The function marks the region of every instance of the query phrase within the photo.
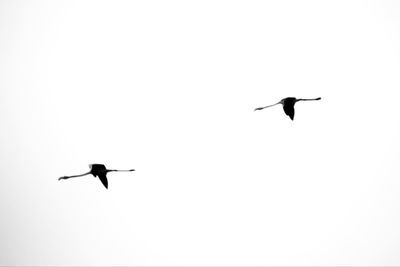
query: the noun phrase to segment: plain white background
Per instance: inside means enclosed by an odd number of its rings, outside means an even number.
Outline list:
[[[0,5],[0,178],[0,265],[381,265],[400,265],[400,186],[398,162],[400,152],[398,107],[400,59],[400,2],[387,1],[2,1]],[[87,172],[89,163],[103,163],[110,168],[136,168],[136,173],[109,173],[109,191],[91,176],[57,182],[57,177]],[[254,108],[274,103],[287,96],[302,98],[322,97],[322,101],[297,103],[295,121],[290,121],[280,106],[253,113]]]

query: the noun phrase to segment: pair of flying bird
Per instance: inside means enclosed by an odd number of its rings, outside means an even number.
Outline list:
[[[104,186],[108,189],[108,181],[106,176],[108,172],[129,172],[134,171],[134,169],[126,170],[116,170],[108,169],[102,164],[91,164],[88,166],[92,169],[88,172],[80,175],[68,176],[64,176],[59,178],[59,180],[72,178],[84,176],[91,174],[95,177],[98,177]],[[295,113],[294,106],[296,102],[303,101],[311,101],[320,100],[320,97],[311,99],[297,99],[293,97],[289,97],[283,99],[275,104],[257,108],[256,107],[255,111],[260,110],[280,104],[283,104],[283,109],[286,115],[290,117],[293,121]]]

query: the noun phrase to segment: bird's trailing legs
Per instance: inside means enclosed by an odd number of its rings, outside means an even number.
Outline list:
[[[107,172],[128,172],[135,171],[135,169],[131,169],[127,170],[107,170]]]
[[[298,102],[299,101],[312,101],[321,100],[321,97],[317,97],[319,98],[305,99],[299,99],[295,100]]]

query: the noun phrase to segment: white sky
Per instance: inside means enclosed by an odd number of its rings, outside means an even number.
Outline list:
[[[376,1],[18,1],[0,1],[0,158],[2,162],[0,196],[0,265],[344,265],[400,265],[400,181],[398,161],[400,155],[398,98],[400,86],[400,2]],[[136,168],[134,173],[109,174],[109,191],[91,176],[58,182],[57,177],[87,172],[89,163],[103,163],[110,168]],[[297,103],[295,121],[290,121],[280,106],[253,113],[254,108],[274,103],[287,96],[302,97],[323,97],[319,102]]]

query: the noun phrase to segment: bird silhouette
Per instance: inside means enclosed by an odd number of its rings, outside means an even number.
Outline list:
[[[276,103],[277,104],[270,105],[263,107],[256,108],[254,111],[261,110],[270,107],[280,104],[284,105],[283,106],[283,109],[286,115],[290,117],[291,121],[292,120],[294,119],[295,111],[294,107],[297,101],[312,101],[321,100],[321,97],[310,99],[298,99],[294,97],[287,97]]]
[[[108,169],[102,164],[91,164],[88,166],[92,169],[88,172],[80,175],[68,176],[64,176],[59,178],[58,180],[73,178],[79,177],[91,174],[95,177],[98,177],[104,186],[108,189],[108,181],[106,176],[108,172],[128,172],[135,171],[134,169],[126,170],[116,170]]]

